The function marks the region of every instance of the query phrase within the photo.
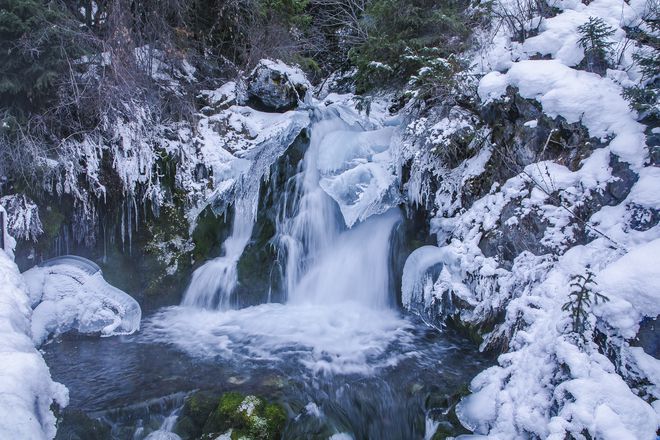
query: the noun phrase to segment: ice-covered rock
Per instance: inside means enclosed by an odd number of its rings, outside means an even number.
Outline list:
[[[30,300],[34,308],[32,319],[32,336],[35,343],[40,344],[51,334],[60,334],[74,330],[81,333],[108,336],[133,333],[139,329],[141,316],[140,306],[131,296],[107,283],[104,279],[101,270],[92,262],[83,258],[74,256],[65,256],[50,260],[25,272],[23,276],[29,288]]]
[[[247,96],[259,102],[269,109],[276,111],[282,111],[289,110],[296,107],[299,102],[303,101],[307,92],[311,87],[304,74],[299,68],[289,66],[279,60],[275,61],[265,59],[260,61],[251,73],[247,80]]]
[[[48,368],[39,352],[35,347],[30,335],[31,309],[25,286],[17,267],[8,254],[0,249],[0,435],[1,439],[53,439],[56,431],[56,419],[51,410],[51,405],[55,403],[62,407],[68,405],[68,391],[64,386],[52,380]]]
[[[333,131],[324,137],[319,149],[318,167],[321,178],[319,182],[321,188],[337,202],[344,217],[347,226],[351,228],[357,221],[362,221],[372,215],[382,213],[399,202],[398,181],[389,145],[395,128],[386,126],[375,130],[367,131]]]

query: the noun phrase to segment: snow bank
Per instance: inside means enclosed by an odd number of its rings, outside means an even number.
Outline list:
[[[49,407],[55,402],[61,407],[68,405],[68,391],[63,385],[52,381],[48,368],[40,354],[36,349],[30,335],[30,327],[31,309],[23,281],[17,267],[6,253],[0,250],[0,439],[53,439],[56,431],[56,420]]]
[[[639,71],[630,64],[635,45],[625,43],[625,26],[636,26],[645,7],[641,1],[594,0],[587,5],[575,0],[562,0],[550,5],[558,8],[556,17],[530,20],[530,25],[540,23],[538,35],[521,42],[514,42],[507,27],[496,21],[482,51],[475,58],[472,66],[484,73],[477,92],[484,103],[505,99],[508,86],[516,87],[520,96],[540,102],[543,112],[552,118],[561,116],[570,123],[580,123],[604,145],[600,149],[586,143],[586,153],[571,167],[561,160],[533,162],[507,181],[495,181],[486,195],[465,205],[461,200],[461,188],[467,181],[466,161],[451,169],[425,153],[420,141],[405,153],[412,162],[411,180],[407,183],[411,202],[426,202],[435,215],[430,224],[438,239],[438,247],[416,251],[406,264],[403,287],[405,306],[412,308],[420,302],[427,307],[442,297],[441,314],[446,292],[459,297],[465,305],[454,313],[466,324],[480,324],[502,312],[505,320],[484,338],[483,347],[502,347],[509,352],[498,357],[498,364],[479,374],[471,383],[471,394],[456,408],[461,423],[478,434],[501,439],[547,438],[655,439],[660,422],[660,361],[633,345],[643,317],[656,318],[660,313],[660,267],[655,260],[660,253],[660,228],[653,213],[660,209],[660,170],[650,165],[645,130],[622,95],[622,88],[639,79]],[[616,45],[618,66],[603,76],[575,69],[585,56],[577,43],[577,28],[591,17],[600,17],[615,30],[611,41]],[[588,271],[596,274],[596,290],[610,299],[593,307],[587,315],[585,341],[572,332],[571,319],[563,307],[569,300],[571,282]],[[420,119],[408,126],[413,133],[419,128],[431,140],[438,137],[427,128],[433,125]],[[629,193],[612,196],[609,185],[621,183]],[[527,250],[513,249],[505,258],[498,248],[513,244]],[[534,130],[543,123],[540,119],[526,123],[521,130]],[[515,7],[518,2],[499,0],[494,7]],[[586,209],[591,218],[579,219],[571,213]],[[439,262],[444,264],[439,274],[428,269]],[[631,170],[615,169],[620,158]],[[529,244],[519,234],[537,234]],[[434,175],[438,186],[428,185],[428,175]],[[538,59],[541,54],[555,59]],[[503,146],[492,145],[490,152]]]
[[[654,318],[660,314],[660,303],[658,291],[660,287],[660,272],[657,259],[660,255],[660,238],[647,243],[640,245],[624,256],[605,267],[596,280],[603,293],[609,297],[610,301],[600,306],[599,313],[601,317],[616,326],[620,333],[627,338],[634,338],[638,330],[638,324],[644,316]]]
[[[36,344],[40,344],[52,334],[58,335],[73,330],[83,333],[98,334],[108,336],[134,333],[140,328],[141,310],[139,304],[133,298],[105,281],[99,268],[93,263],[80,257],[68,256],[51,260],[40,266],[32,268],[23,274],[29,288],[30,297],[34,310],[32,317],[32,336]]]
[[[563,116],[569,123],[580,122],[588,128],[590,135],[605,141],[608,135],[616,136],[609,144],[611,151],[639,170],[646,161],[647,153],[645,146],[644,126],[636,122],[634,112],[630,109],[629,104],[621,95],[621,87],[608,78],[603,78],[596,74],[573,69],[556,60],[527,60],[513,64],[507,73],[491,72],[482,79],[479,86],[479,96],[484,101],[500,98],[505,94],[507,86],[517,87],[521,96],[537,100],[542,104],[544,112],[552,117]]]

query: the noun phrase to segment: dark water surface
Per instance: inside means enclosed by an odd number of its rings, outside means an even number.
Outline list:
[[[452,430],[450,411],[457,396],[473,376],[493,362],[478,352],[476,346],[457,336],[452,336],[426,325],[414,316],[400,317],[396,338],[375,334],[364,321],[368,336],[350,333],[340,335],[342,339],[325,341],[341,348],[327,351],[311,346],[301,337],[272,341],[274,330],[267,327],[262,333],[236,330],[243,321],[223,316],[221,324],[211,324],[196,316],[191,319],[205,329],[211,327],[207,335],[188,327],[180,328],[177,334],[162,335],[163,331],[178,326],[170,314],[191,315],[178,307],[156,312],[144,321],[142,332],[136,335],[105,338],[65,336],[43,347],[44,356],[54,379],[70,389],[70,409],[80,409],[95,418],[101,418],[111,423],[116,438],[142,440],[152,431],[172,423],[176,412],[187,394],[195,390],[206,390],[219,393],[230,390],[256,394],[281,402],[288,410],[290,417],[284,438],[327,438],[344,432],[347,436],[334,438],[377,439],[423,439],[436,429],[432,419],[440,421],[440,428]],[[317,330],[320,336],[300,328],[306,336],[318,339],[334,328],[341,329],[345,322],[340,320]],[[339,362],[340,368],[318,368],[318,365],[333,365],[347,356],[350,362]],[[356,360],[355,355],[365,352],[364,359]],[[262,309],[265,314],[282,309]],[[354,345],[348,355],[343,347]],[[202,338],[205,344],[196,344]]]

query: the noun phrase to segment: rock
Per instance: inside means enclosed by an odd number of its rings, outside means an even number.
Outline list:
[[[219,399],[203,392],[196,392],[188,397],[185,402],[183,408],[174,428],[174,432],[184,439],[194,439],[199,438],[202,434],[204,426],[209,416],[215,409]]]
[[[65,410],[59,423],[55,440],[112,440],[111,427],[102,421],[91,418],[81,411],[73,410]]]
[[[307,92],[311,87],[304,74],[300,69],[289,66],[278,60],[276,61],[263,59],[259,62],[247,79],[247,99],[261,105],[267,110],[280,112],[293,109],[304,99]]]
[[[221,398],[216,408],[209,416],[203,428],[203,434],[212,437],[231,431],[231,438],[241,438],[259,440],[273,440],[281,437],[287,418],[285,410],[278,404],[265,402],[262,398],[251,395],[245,396],[237,392],[227,392]]]

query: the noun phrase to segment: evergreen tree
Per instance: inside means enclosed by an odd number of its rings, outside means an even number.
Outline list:
[[[38,108],[55,93],[54,86],[57,78],[66,66],[66,48],[62,43],[64,29],[61,24],[65,15],[56,2],[46,2],[35,0],[0,0],[0,101],[3,106],[11,107],[12,112],[24,113]]]
[[[577,28],[580,35],[578,43],[584,50],[586,66],[587,71],[604,74],[608,66],[607,59],[612,49],[613,42],[608,40],[615,32],[613,28],[605,23],[602,18],[589,17],[588,21]]]
[[[572,332],[583,338],[586,331],[589,327],[588,320],[588,315],[591,310],[592,303],[605,302],[610,301],[607,297],[597,292],[596,289],[595,275],[587,266],[586,275],[577,274],[573,276],[570,283],[571,291],[569,295],[569,300],[563,305],[562,310],[569,312],[572,323]]]
[[[350,51],[351,59],[358,69],[357,83],[359,92],[392,81],[400,81],[407,82],[411,75],[416,74],[423,65],[421,61],[431,47],[436,56],[445,58],[464,49],[468,43],[469,30],[464,12],[467,3],[460,0],[441,2],[426,0],[375,0],[370,3],[363,18],[363,25],[368,36],[365,42]]]

